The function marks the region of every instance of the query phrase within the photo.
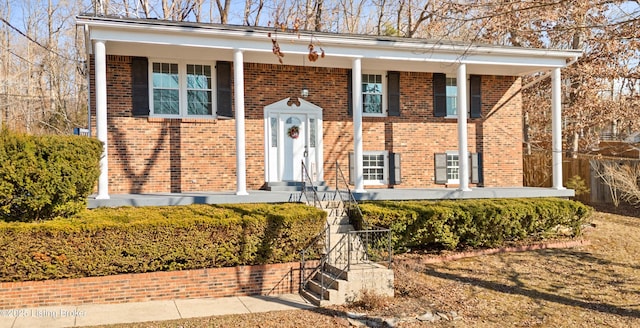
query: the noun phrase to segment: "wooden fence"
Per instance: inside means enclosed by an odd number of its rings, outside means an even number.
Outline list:
[[[594,155],[579,154],[577,158],[563,158],[563,185],[566,186],[568,181],[577,175],[584,180],[589,191],[583,194],[576,195],[575,199],[586,203],[612,203],[611,188],[600,178],[596,169],[602,162],[609,161],[614,161],[622,163],[640,165],[640,160],[634,159]],[[523,159],[524,186],[537,187],[552,187],[552,162],[550,152],[537,152],[530,155],[525,155]]]

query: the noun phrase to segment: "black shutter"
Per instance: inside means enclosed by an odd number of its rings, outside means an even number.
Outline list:
[[[471,183],[478,184],[482,183],[482,158],[481,153],[472,153],[470,154],[471,160],[471,166],[470,164],[471,170]]]
[[[401,157],[399,153],[389,153],[389,176],[390,174],[389,180],[389,184],[394,185],[400,184],[401,182]]]
[[[482,118],[481,105],[481,76],[477,75],[470,75],[470,94],[471,98],[470,111],[470,118]]]
[[[388,104],[388,116],[400,116],[400,73],[396,71],[390,71],[387,73],[388,83],[387,81]]]
[[[233,100],[232,93],[232,76],[231,62],[221,61],[217,61],[216,66],[217,99],[217,107],[216,112],[218,117],[229,118],[233,118],[233,113],[232,104]]]
[[[434,155],[435,163],[435,183],[438,184],[446,184],[448,179],[447,178],[447,154],[445,153],[437,153]]]
[[[348,69],[350,70],[347,70],[347,89],[348,97],[347,101],[348,105],[348,115],[351,116],[353,115],[353,90],[352,86],[353,82],[352,74],[352,70]]]
[[[149,92],[148,69],[148,59],[145,57],[133,57],[132,60],[132,116],[148,116],[150,111],[149,106]]]
[[[446,102],[446,74],[438,73],[433,73],[433,83],[434,113],[434,117],[445,117],[447,113]]]

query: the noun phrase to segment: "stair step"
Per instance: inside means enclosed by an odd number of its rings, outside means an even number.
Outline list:
[[[303,297],[308,301],[313,304],[320,307],[332,305],[332,303],[328,300],[324,299],[320,299],[319,294],[316,294],[309,290],[305,289],[304,289],[300,292],[302,297]]]
[[[282,181],[278,182],[268,182],[264,187],[265,190],[272,191],[302,191],[302,182],[298,181]],[[323,192],[329,191],[330,187],[323,181],[319,181],[317,182],[313,182],[313,187],[316,191]]]
[[[331,234],[344,234],[354,230],[354,227],[350,224],[334,224],[336,225],[331,225],[329,226],[329,230]]]

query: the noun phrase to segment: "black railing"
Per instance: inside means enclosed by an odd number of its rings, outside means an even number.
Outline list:
[[[303,159],[301,163],[301,171],[302,179],[301,194],[305,197],[307,205],[312,205],[322,209],[322,205],[319,197],[317,193],[317,189],[312,180],[307,169]]]
[[[351,253],[348,258],[351,265],[354,259],[363,259],[357,263],[368,262],[387,262],[387,265],[390,269],[392,262],[392,255],[391,230],[384,228],[372,225],[365,218],[352,192],[338,161],[336,161],[336,182],[335,187],[336,189],[334,199],[339,198],[344,207],[345,214],[347,214],[356,230],[349,232],[351,236],[349,249]]]
[[[332,202],[341,202],[337,208],[342,210],[335,215],[347,215],[352,223],[358,225],[357,230],[345,232],[335,244],[331,247],[331,232],[329,222],[324,229],[305,250],[301,251],[301,266],[300,287],[301,291],[305,289],[310,281],[319,274],[318,282],[322,288],[318,299],[324,300],[327,289],[351,270],[351,266],[357,264],[383,262],[387,262],[387,266],[391,268],[392,258],[391,230],[370,225],[364,217],[341,169],[336,161],[336,178],[335,191]],[[303,188],[302,192],[305,196],[308,204],[312,201],[317,207],[322,208],[322,205],[304,164],[302,162],[303,174]],[[320,257],[319,264],[307,273],[306,263],[309,257],[313,257],[319,248],[324,248],[324,254]],[[328,264],[335,268],[329,276],[323,273]],[[312,193],[307,196],[307,184],[308,180]],[[324,240],[324,245],[320,246],[322,240]]]

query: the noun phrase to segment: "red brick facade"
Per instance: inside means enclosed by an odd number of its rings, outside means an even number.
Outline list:
[[[109,193],[124,193],[210,191],[235,191],[235,120],[191,119],[172,119],[137,117],[131,116],[131,56],[107,56],[107,91],[109,158]],[[353,148],[353,130],[352,117],[347,113],[348,81],[347,69],[274,65],[245,63],[245,92],[247,189],[258,189],[264,185],[264,107],[287,97],[297,97],[304,86],[310,90],[306,100],[323,108],[323,130],[325,179],[331,181],[336,159],[347,170],[348,154]],[[401,154],[402,183],[394,188],[430,188],[444,187],[434,183],[434,154],[457,149],[457,123],[455,119],[436,118],[433,114],[432,73],[400,72],[401,117],[363,117],[364,150],[385,150]],[[468,120],[468,137],[469,151],[482,153],[483,185],[489,187],[522,186],[522,111],[519,90],[521,81],[518,77],[502,76],[482,76],[482,118]],[[92,93],[92,109],[96,100]]]
[[[274,295],[292,293],[297,293],[300,281],[300,263],[290,263],[179,271],[116,275],[112,276],[25,282],[0,282],[0,309],[18,309],[28,307],[92,304],[104,304],[192,298],[215,298],[231,296],[264,295]]]

